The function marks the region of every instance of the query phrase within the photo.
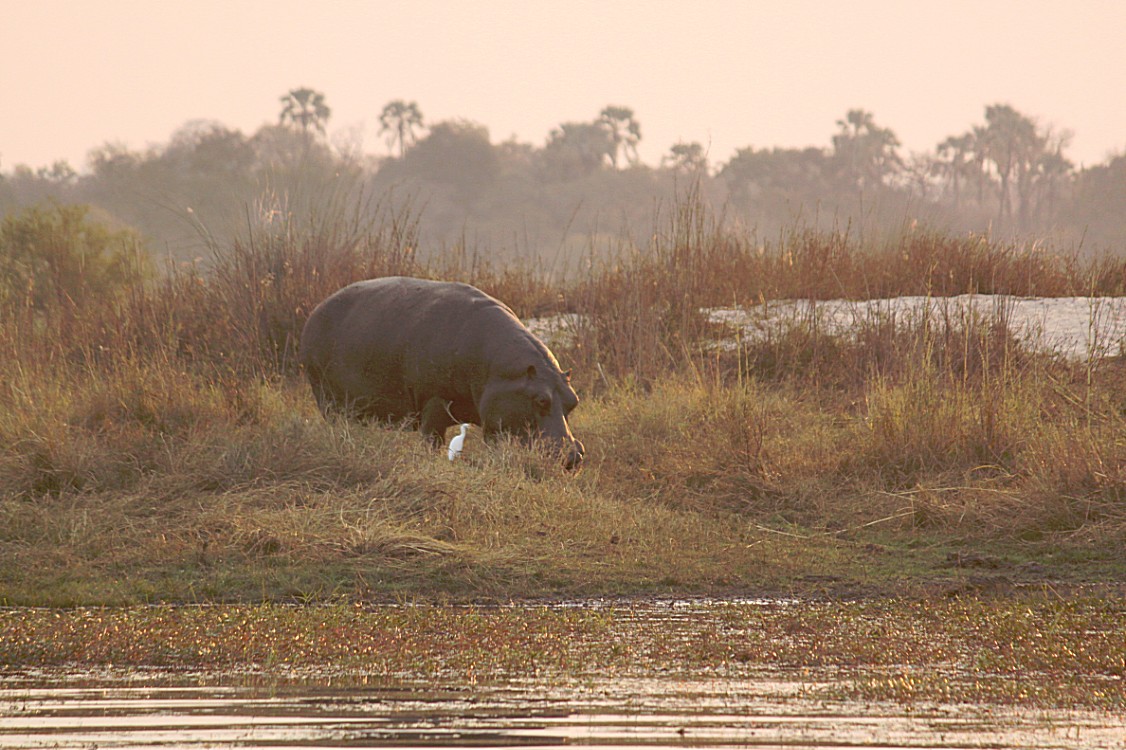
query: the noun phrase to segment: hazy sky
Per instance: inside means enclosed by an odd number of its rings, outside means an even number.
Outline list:
[[[378,132],[378,113],[390,99],[416,100],[428,122],[461,116],[487,126],[495,143],[513,137],[539,145],[561,121],[592,121],[608,103],[632,107],[642,127],[641,157],[652,165],[678,140],[702,142],[714,163],[725,161],[741,146],[828,146],[836,123],[851,108],[864,108],[897,133],[906,151],[932,149],[938,141],[983,122],[985,105],[1003,101],[1045,124],[1075,132],[1069,156],[1090,165],[1126,148],[1126,0],[648,0],[448,0],[183,0],[0,0],[0,170],[23,162],[37,168],[61,158],[82,169],[89,149],[111,141],[137,149],[164,142],[190,119],[214,120],[249,133],[278,117],[280,95],[303,85],[323,92],[331,109],[330,137],[361,143],[367,153],[388,152]]]

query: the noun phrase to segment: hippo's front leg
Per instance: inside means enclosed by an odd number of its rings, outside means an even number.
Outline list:
[[[419,431],[436,447],[443,446],[445,432],[448,427],[456,424],[449,411],[450,401],[433,396],[424,405],[420,414]]]

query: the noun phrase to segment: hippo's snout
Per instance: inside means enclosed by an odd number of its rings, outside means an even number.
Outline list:
[[[585,453],[585,447],[581,441],[576,439],[571,442],[564,459],[564,468],[569,471],[579,468],[583,460]]]

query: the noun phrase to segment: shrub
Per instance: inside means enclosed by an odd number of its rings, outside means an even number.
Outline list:
[[[56,307],[80,308],[89,298],[114,296],[151,276],[151,263],[138,234],[130,229],[114,229],[89,217],[90,209],[82,205],[65,205],[56,203],[49,206],[33,207],[7,217],[0,224],[0,300],[8,304],[20,304],[40,310]]]

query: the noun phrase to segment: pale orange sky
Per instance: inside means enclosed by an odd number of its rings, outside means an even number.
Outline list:
[[[378,112],[391,99],[416,100],[429,123],[460,116],[487,126],[495,143],[513,136],[540,145],[559,122],[593,120],[607,103],[632,107],[642,127],[641,159],[654,166],[677,140],[698,141],[709,147],[712,163],[725,161],[741,146],[828,146],[837,121],[851,108],[865,108],[902,140],[904,153],[931,149],[941,140],[983,122],[985,105],[1003,101],[1044,124],[1075,132],[1069,154],[1075,162],[1091,164],[1126,150],[1126,6],[1124,0],[789,0],[759,1],[411,0],[198,0],[176,3],[154,0],[0,0],[0,170],[23,162],[37,168],[63,158],[81,170],[90,149],[110,141],[137,148],[166,142],[177,128],[192,119],[215,120],[248,133],[278,117],[280,95],[303,85],[322,91],[333,111],[328,134],[338,140],[361,140],[364,152],[384,155],[388,149],[378,134]]]

